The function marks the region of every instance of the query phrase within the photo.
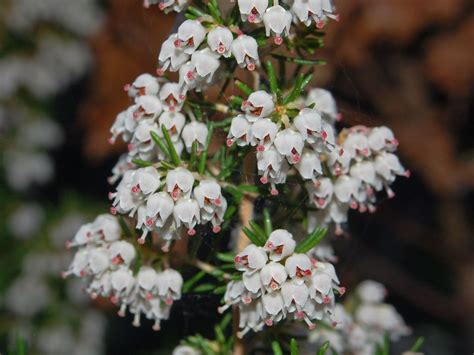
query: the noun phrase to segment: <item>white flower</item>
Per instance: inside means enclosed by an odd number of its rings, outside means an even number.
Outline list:
[[[317,183],[316,176],[323,174],[320,159],[318,154],[311,150],[304,150],[300,161],[295,165],[303,179],[309,180],[313,180],[314,183]]]
[[[194,177],[190,171],[181,167],[179,167],[169,171],[166,177],[166,186],[167,190],[170,195],[175,201],[182,197],[186,198],[190,197],[192,190],[194,182]]]
[[[172,198],[165,192],[159,192],[152,195],[147,199],[146,208],[146,225],[149,226],[155,225],[159,227],[163,227],[166,222],[171,215],[173,211],[174,207],[174,202]]]
[[[285,267],[281,264],[277,262],[270,262],[261,269],[260,274],[261,281],[267,292],[271,292],[279,289],[284,282],[286,281],[287,277],[287,273]]]
[[[342,116],[338,112],[336,102],[334,98],[330,92],[324,89],[320,88],[315,88],[310,90],[307,97],[305,102],[306,106],[314,105],[314,109],[317,110],[326,121],[331,124],[342,119]]]
[[[198,20],[192,20],[188,19],[179,26],[177,34],[177,38],[174,42],[175,47],[179,49],[188,54],[192,54],[199,46],[203,41],[206,35],[206,31],[205,29]]]
[[[144,7],[148,7],[152,4],[160,2],[159,3],[159,9],[167,13],[172,12],[170,11],[181,12],[187,6],[188,2],[188,0],[144,0]]]
[[[357,193],[360,186],[360,180],[351,177],[346,175],[338,177],[334,185],[334,194],[339,201],[343,203],[350,203],[351,208],[357,208],[358,206],[355,197]]]
[[[312,196],[312,199],[316,207],[321,208],[325,208],[330,201],[334,192],[334,188],[333,184],[329,178],[322,178],[318,179],[316,184],[306,184],[309,191],[310,196]]]
[[[320,139],[324,139],[328,135],[322,131],[321,122],[321,117],[317,111],[313,109],[307,108],[303,108],[299,113],[294,120],[294,125],[308,143],[316,143]]]
[[[107,251],[110,260],[112,264],[117,265],[123,265],[127,266],[131,264],[131,262],[135,259],[136,253],[134,246],[130,243],[123,240],[115,241],[115,242],[111,243]]]
[[[135,193],[143,193],[144,195],[148,195],[155,192],[160,186],[160,177],[158,172],[156,168],[149,166],[150,167],[141,168],[137,169],[134,174],[132,192]]]
[[[242,21],[248,21],[252,23],[258,23],[262,21],[262,16],[267,8],[268,4],[268,0],[238,0],[239,11],[241,15]]]
[[[298,280],[312,275],[312,270],[311,272],[312,266],[311,261],[306,254],[300,254],[294,253],[286,259],[285,264],[285,268],[290,278],[296,279],[295,283],[296,282],[303,282],[302,280]]]
[[[244,304],[239,307],[239,328],[243,330],[237,333],[237,338],[242,338],[248,331],[253,330],[257,332],[261,330],[264,326],[263,319],[265,312],[263,308],[262,302],[258,300],[255,300],[249,304]]]
[[[201,351],[197,350],[190,346],[186,345],[178,345],[173,351],[172,355],[201,355]]]
[[[162,76],[166,70],[170,70],[174,72],[178,70],[182,65],[188,61],[189,55],[178,48],[180,47],[176,45],[178,38],[178,34],[172,34],[168,39],[163,42],[160,51],[159,55],[158,60],[160,66],[157,70],[158,75]]]
[[[177,201],[173,212],[176,223],[178,228],[182,223],[188,229],[187,234],[191,236],[195,235],[196,232],[194,228],[196,224],[200,223],[200,213],[199,206],[196,200],[188,198],[182,198]]]
[[[257,272],[249,272],[249,271],[243,273],[242,278],[245,288],[248,292],[244,293],[243,300],[245,302],[247,302],[252,299],[261,296],[262,284],[260,277],[260,274]]]
[[[161,102],[156,96],[148,95],[143,95],[145,96],[140,96],[136,98],[136,105],[137,109],[135,111],[133,115],[135,119],[143,118],[148,119],[154,120],[159,116],[162,111],[162,107]]]
[[[207,42],[211,50],[215,52],[220,55],[222,55],[227,58],[231,55],[231,51],[230,51],[233,39],[232,32],[226,27],[219,26],[214,28],[210,30],[207,36]]]
[[[258,49],[258,45],[256,41],[253,37],[241,34],[233,41],[231,47],[231,51],[237,62],[240,67],[245,68],[251,71],[255,70],[256,67],[259,63]]]
[[[260,91],[253,92],[253,93],[249,95],[248,99],[242,103],[242,110],[244,111],[249,122],[254,122],[258,119],[268,117],[273,111],[275,106],[271,95],[261,89]]]
[[[300,283],[296,280],[289,280],[283,284],[281,288],[281,292],[284,302],[285,306],[289,312],[293,312],[300,313],[305,305],[309,297],[309,292],[308,288],[305,283]]]
[[[183,85],[200,90],[203,85],[208,85],[212,83],[216,72],[220,65],[220,62],[217,55],[207,47],[193,53],[189,66],[183,66],[180,72],[179,84],[183,86]]]
[[[138,76],[132,84],[127,84],[124,86],[124,90],[127,91],[130,97],[134,97],[146,95],[157,95],[160,87],[157,78],[147,73],[145,73]]]
[[[372,280],[365,280],[358,285],[355,291],[362,301],[366,303],[380,303],[385,299],[387,292],[386,288],[380,283]]]
[[[134,278],[131,270],[127,268],[119,268],[111,273],[111,280],[110,278],[112,289],[113,294],[110,300],[114,303],[118,303],[120,299],[127,297],[132,291],[135,285],[136,280]]]
[[[193,193],[199,205],[199,207],[203,209],[207,212],[212,213],[216,208],[222,204],[222,197],[221,188],[219,184],[213,179],[205,179],[200,181],[199,185],[194,189]]]
[[[250,244],[241,252],[235,257],[235,263],[236,269],[240,271],[244,271],[248,270],[251,271],[259,270],[267,263],[268,257],[266,253],[263,248],[258,247],[254,244]]]
[[[279,132],[276,137],[274,143],[276,148],[281,155],[285,156],[290,164],[295,164],[299,162],[301,158],[302,150],[303,152],[304,143],[303,136],[299,133],[289,128]]]
[[[274,261],[279,261],[285,258],[293,253],[296,245],[296,243],[293,238],[293,235],[287,231],[282,229],[279,229],[272,232],[269,237],[265,245],[265,249],[270,252],[269,258]]]
[[[142,266],[136,276],[137,284],[140,294],[148,300],[151,300],[158,290],[157,286],[158,276],[156,271],[150,267],[146,266]]]
[[[110,267],[110,262],[108,254],[106,249],[104,248],[96,248],[91,250],[88,257],[89,267],[92,274],[94,275],[102,273]]]
[[[142,120],[138,125],[135,131],[132,139],[128,146],[129,154],[132,156],[138,155],[142,157],[140,154],[147,153],[153,150],[155,144],[151,138],[151,133],[152,131],[159,135],[160,131],[156,123],[148,120]],[[148,160],[147,158],[143,160]]]
[[[257,145],[257,151],[261,152],[269,148],[272,144],[275,138],[278,131],[277,125],[268,118],[259,119],[252,125],[251,130],[252,145]]]
[[[369,147],[369,143],[366,135],[361,132],[350,132],[342,145],[345,154],[347,151],[351,156],[361,158],[368,157],[371,155],[371,151]]]
[[[182,138],[184,142],[187,152],[189,153],[191,152],[193,143],[196,142],[197,144],[197,151],[198,153],[202,151],[204,147],[209,133],[206,124],[199,122],[194,121],[185,125],[182,131]]]
[[[170,137],[173,142],[177,142],[185,123],[185,116],[179,112],[165,111],[159,118],[159,123],[160,127],[164,127],[168,132]],[[163,137],[163,132],[160,130],[158,134],[161,137]]]
[[[266,36],[269,37],[271,33],[275,36],[274,39],[275,44],[279,45],[283,43],[282,35],[284,34],[288,37],[292,21],[292,16],[290,12],[285,10],[282,6],[276,5],[267,9],[263,16],[263,20],[265,27],[266,32]]]
[[[264,308],[265,312],[267,313],[265,323],[268,326],[272,326],[274,321],[279,321],[286,316],[286,312],[282,296],[280,292],[274,292],[266,294],[262,297],[262,301]]]
[[[165,111],[168,110],[172,111],[176,111],[180,110],[183,104],[185,99],[185,95],[181,91],[181,86],[177,83],[167,83],[162,86],[159,95],[159,97],[164,106]]]
[[[283,159],[278,151],[271,145],[269,148],[261,152],[257,152],[257,165],[259,173],[261,175],[260,182],[265,185],[269,180],[277,178],[280,174],[282,170],[282,165],[287,163]]]
[[[179,300],[181,297],[181,291],[183,283],[183,279],[180,273],[175,270],[171,269],[166,269],[166,270],[158,274],[157,281],[157,285],[159,292],[159,296],[164,300],[167,305],[171,305],[175,300]]]
[[[235,141],[238,146],[244,146],[248,145],[250,141],[251,125],[247,119],[245,115],[240,114],[232,119],[231,125],[229,131],[226,143],[228,147],[232,146]]]
[[[385,149],[389,151],[394,151],[398,146],[398,140],[394,136],[393,132],[387,127],[382,126],[380,127],[374,127],[368,136],[369,144],[370,148],[375,151],[381,151]]]
[[[39,229],[45,217],[45,213],[39,204],[29,203],[23,205],[15,210],[13,214],[8,217],[8,226],[13,235],[19,239],[25,240],[31,238]]]
[[[201,210],[201,223],[204,224],[204,222],[208,222],[210,221],[213,226],[212,230],[213,230],[214,233],[218,233],[222,230],[221,229],[220,225],[224,222],[224,216],[227,209],[227,202],[225,198],[221,196],[221,204],[215,208],[212,212],[209,212],[205,210]]]
[[[335,12],[335,10],[331,0],[295,0],[292,7],[292,11],[296,14],[297,18],[307,26],[309,26],[313,20],[316,22],[316,26],[320,29],[324,27],[326,17],[330,17],[338,21],[338,16]]]

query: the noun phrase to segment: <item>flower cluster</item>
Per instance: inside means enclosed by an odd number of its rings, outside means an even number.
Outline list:
[[[335,302],[335,292],[342,295],[346,289],[338,287],[339,281],[332,264],[318,261],[295,251],[296,242],[288,231],[281,229],[271,233],[264,247],[258,247],[252,243],[235,257],[235,268],[242,272],[242,280],[232,281],[227,285],[227,289],[224,297],[225,305],[218,310],[222,312],[232,305],[238,305],[240,312],[240,337],[250,330],[259,331],[266,325],[271,326],[275,323],[287,318],[304,320],[311,329],[315,327],[313,320],[332,320]]]
[[[109,297],[113,303],[120,306],[119,315],[124,317],[127,307],[134,315],[133,326],[139,326],[141,315],[145,314],[146,318],[154,320],[153,330],[160,330],[160,321],[168,318],[173,301],[181,298],[181,291],[183,280],[178,272],[169,268],[159,272],[148,266],[141,266],[136,274],[131,270],[136,256],[135,245],[121,239],[121,228],[117,219],[110,215],[100,215],[91,223],[84,225],[80,228],[71,242],[67,243],[68,248],[74,246],[78,249],[68,270],[63,272],[63,276],[75,275],[86,279],[88,284],[86,291],[93,299],[99,296]]]
[[[184,10],[187,6],[188,4],[188,0],[143,0],[143,5],[146,9],[154,5],[158,4],[159,9],[165,12],[166,13],[168,13],[172,11],[176,12],[180,12]]]
[[[312,331],[309,336],[309,342],[321,344],[329,340],[332,348],[339,353],[347,353],[355,355],[372,354],[376,352],[377,347],[383,345],[385,336],[388,336],[392,341],[396,341],[401,337],[409,334],[410,330],[405,324],[403,320],[392,305],[383,303],[386,293],[385,287],[379,283],[371,280],[366,280],[359,285],[355,291],[355,294],[346,301],[348,307],[338,304],[335,309],[335,319],[337,319],[337,326],[333,329],[324,329],[322,328]]]
[[[179,167],[160,174],[156,168],[152,167],[143,168],[127,170],[117,187],[117,191],[109,196],[113,201],[112,213],[128,214],[131,218],[136,216],[136,228],[142,230],[142,235],[138,240],[139,244],[144,244],[149,233],[153,232],[164,241],[163,251],[167,251],[172,240],[180,238],[183,228],[187,229],[187,235],[192,236],[196,234],[195,225],[211,223],[213,232],[218,234],[227,206],[227,202],[222,193],[220,185],[212,178],[201,179],[195,186],[195,177],[187,168]]]

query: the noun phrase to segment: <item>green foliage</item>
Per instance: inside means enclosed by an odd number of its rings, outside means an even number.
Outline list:
[[[299,243],[298,244],[295,249],[295,252],[300,253],[305,253],[307,252],[313,248],[323,240],[327,233],[327,228],[316,228],[316,229]]]
[[[325,355],[330,346],[330,342],[328,341],[326,341],[319,349],[317,353],[317,355]]]

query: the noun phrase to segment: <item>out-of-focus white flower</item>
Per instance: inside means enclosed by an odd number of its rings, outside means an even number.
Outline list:
[[[305,102],[307,107],[314,104],[314,109],[317,110],[328,123],[333,124],[337,121],[343,118],[338,112],[336,102],[334,98],[330,92],[324,89],[320,88],[312,88],[309,92]]]
[[[52,179],[54,174],[54,165],[52,160],[49,155],[38,152],[29,152],[11,151],[11,150],[4,153],[5,170],[7,183],[12,188],[19,191],[27,190],[31,185],[44,185]]]
[[[38,232],[44,219],[44,212],[42,208],[38,205],[33,203],[29,203],[21,206],[17,209],[8,218],[8,224],[9,228],[13,235],[19,239],[23,239],[23,240],[31,238],[36,232]]]
[[[190,346],[186,345],[178,345],[173,351],[172,355],[201,355],[201,351],[197,350]]]
[[[233,41],[231,47],[231,51],[237,62],[240,67],[246,68],[250,71],[255,70],[257,64],[258,66],[259,64],[258,45],[256,41],[253,37],[246,35],[241,34]]]
[[[30,317],[42,310],[50,301],[51,294],[47,284],[38,277],[25,275],[19,278],[17,278],[7,291],[5,297],[5,306],[9,311],[21,316]]]

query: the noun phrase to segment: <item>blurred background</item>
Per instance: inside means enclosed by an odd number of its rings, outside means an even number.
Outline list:
[[[214,310],[219,300],[213,297],[186,295],[173,310],[172,317],[157,335],[146,326],[134,329],[129,320],[116,317],[114,308],[104,302],[92,304],[82,292],[80,282],[60,279],[59,272],[65,268],[70,256],[63,246],[81,224],[108,210],[106,178],[123,147],[107,145],[108,130],[118,112],[128,106],[128,99],[121,88],[142,72],[153,72],[160,44],[169,34],[175,20],[173,15],[164,15],[155,8],[144,10],[138,0],[77,0],[65,3],[61,0],[0,0],[0,298],[0,353],[6,353],[19,337],[26,339],[32,354],[132,354],[169,353],[182,336],[192,334],[216,316]],[[474,4],[467,0],[353,0],[336,2],[342,20],[327,27],[326,46],[318,55],[329,63],[316,69],[315,84],[333,91],[344,117],[342,125],[387,125],[393,129],[400,143],[400,159],[412,172],[411,179],[397,179],[395,199],[382,202],[376,215],[351,214],[347,235],[334,241],[339,258],[338,271],[348,291],[361,280],[369,278],[382,282],[389,290],[389,301],[396,306],[416,335],[426,337],[425,354],[471,354],[474,350],[474,153],[473,149],[474,107]],[[394,353],[407,349],[414,337],[402,341],[394,347]]]

